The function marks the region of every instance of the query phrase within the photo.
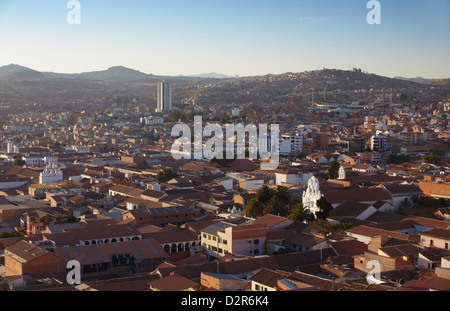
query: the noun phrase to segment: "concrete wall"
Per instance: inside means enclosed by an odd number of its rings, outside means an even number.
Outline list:
[[[17,260],[6,251],[5,254],[5,272],[6,276],[21,275],[28,274],[32,275],[37,274],[51,273],[55,273],[64,272],[66,269],[66,260],[58,257],[52,254],[47,254],[39,257],[30,262],[22,263]]]
[[[421,235],[421,238],[420,245],[429,247],[430,246],[436,247],[438,248],[445,249],[449,249],[450,247],[450,240],[431,237],[425,235]],[[431,246],[431,240],[433,243]]]

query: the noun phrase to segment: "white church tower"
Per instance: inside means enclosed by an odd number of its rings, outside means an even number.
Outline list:
[[[302,197],[302,202],[304,207],[309,209],[313,214],[320,211],[320,210],[317,206],[317,202],[322,196],[322,195],[319,188],[319,183],[318,179],[314,176],[312,176],[309,180],[307,185],[307,189],[304,193]]]
[[[8,141],[7,144],[7,152],[8,154],[19,153],[19,149],[15,144],[14,142],[10,141]]]
[[[49,160],[47,165],[43,172],[40,173],[39,183],[41,184],[45,184],[52,183],[63,180],[63,174],[58,164],[56,159],[53,158],[49,159]]]
[[[344,167],[342,166],[340,166],[339,173],[338,181],[339,180],[345,180],[346,178],[346,172]]]

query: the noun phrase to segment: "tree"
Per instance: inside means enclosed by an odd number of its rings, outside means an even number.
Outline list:
[[[325,197],[321,197],[317,202],[317,207],[319,208],[319,212],[316,212],[315,214],[317,218],[318,219],[325,220],[329,217],[329,213],[333,210],[333,206],[327,201]]]
[[[326,173],[327,178],[330,179],[335,179],[338,175],[340,167],[339,163],[336,161],[332,161],[334,162],[331,162],[329,167]]]
[[[257,217],[262,216],[263,212],[264,205],[256,198],[253,198],[248,201],[246,206],[244,210],[245,213],[248,214],[252,215],[253,217]]]
[[[268,214],[279,215],[284,217],[288,215],[289,208],[291,203],[292,197],[287,188],[285,187],[279,186],[274,193],[265,207],[264,214]]]
[[[304,158],[304,155],[300,152],[298,152],[292,157],[291,161],[295,161],[300,160]]]
[[[275,196],[275,190],[274,190],[266,185],[264,185],[257,191],[256,195],[256,199],[263,204],[267,204],[273,196],[274,194]]]
[[[401,101],[406,101],[408,99],[408,95],[403,93],[398,97]]]
[[[225,167],[230,165],[236,160],[234,159],[227,159],[226,155],[226,151],[223,151],[222,159],[218,159],[217,157],[217,153],[215,157],[211,159],[210,158],[209,164],[211,165],[216,164],[220,167]]]
[[[405,208],[403,203],[402,203],[398,206],[397,213],[400,215],[405,215],[403,216],[407,215],[405,211]]]
[[[280,248],[279,250],[272,253],[272,255],[275,255],[286,254],[290,252],[285,248]]]
[[[174,178],[180,177],[177,174],[172,171],[173,170],[169,168],[165,168],[157,174],[156,179],[156,181],[160,183],[164,183]]]
[[[345,170],[346,174],[346,177],[358,176],[360,176],[356,173],[351,169],[347,169]]]
[[[391,153],[388,160],[388,163],[393,164],[397,164],[406,163],[410,161],[409,157],[405,155],[396,155],[392,153]]]
[[[245,208],[244,212],[250,214],[254,217],[262,216],[268,214],[279,215],[285,217],[289,214],[289,212],[294,205],[299,203],[299,198],[291,195],[287,189],[287,188],[279,186],[276,190],[264,185],[257,192],[255,198],[250,199]]]
[[[354,227],[355,226],[351,223],[341,223],[340,228],[339,226],[338,232],[344,232]]]
[[[26,163],[23,159],[19,158],[18,158],[14,160],[13,165],[16,166],[22,166],[26,164]]]
[[[0,233],[0,239],[6,238],[19,237],[22,235],[19,233],[14,232],[14,233],[9,232],[5,231]]]
[[[322,219],[318,219],[314,221],[311,223],[312,227],[318,230],[321,234],[326,235],[327,235],[332,232],[332,227],[330,223],[330,222],[327,221]]]
[[[291,209],[288,218],[291,220],[297,221],[310,223],[313,219],[314,217],[310,210],[303,205],[302,203],[298,203]]]
[[[428,156],[422,157],[422,161],[425,163],[437,165],[439,165],[441,161],[441,157],[432,153],[431,152]]]

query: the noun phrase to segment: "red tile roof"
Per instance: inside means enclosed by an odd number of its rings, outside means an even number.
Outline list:
[[[200,284],[184,277],[176,274],[161,279],[150,282],[148,284],[150,288],[156,291],[180,291],[187,290],[191,288],[199,288]]]
[[[122,254],[132,254],[137,260],[152,259],[160,259],[167,258],[168,255],[155,240],[151,239],[146,240],[130,241],[127,242],[111,243],[91,245],[75,246],[70,247],[56,248],[54,250],[56,254],[69,260],[77,260],[83,265],[90,265],[108,263],[112,261],[111,256]]]
[[[56,255],[30,243],[25,241],[21,241],[7,248],[6,247],[5,255],[7,251],[8,252],[22,259],[26,262],[32,262],[40,257],[48,255],[59,258],[60,260],[64,260],[64,256],[59,256],[57,253]]]
[[[68,229],[63,229],[64,232],[70,232],[77,238],[82,241],[89,240],[103,239],[134,236],[139,236],[142,234],[131,226],[127,225],[107,225],[105,226],[99,226],[78,228]]]
[[[354,188],[356,189],[330,190],[323,191],[323,194],[329,203],[334,204],[341,203],[345,201],[350,202],[374,202],[382,200],[391,200],[391,198],[383,189],[379,188]]]
[[[293,222],[288,219],[288,218],[270,214],[268,214],[264,216],[259,218],[254,221],[254,224],[259,225],[264,225],[269,229],[273,227],[286,221],[287,223]]]
[[[352,256],[364,254],[368,249],[368,247],[366,244],[356,240],[343,240],[345,241],[333,242],[329,244],[338,255],[352,255]]]

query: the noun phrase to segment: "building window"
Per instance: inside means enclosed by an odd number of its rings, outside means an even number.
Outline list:
[[[255,239],[257,240],[254,240],[254,244],[257,245],[259,244],[259,239]]]
[[[223,240],[223,244],[226,245],[227,245],[227,240]]]
[[[257,255],[259,255],[259,251],[257,248],[255,251],[254,249],[254,254]]]
[[[434,245],[434,241],[432,240],[430,240],[430,246],[433,246]]]
[[[445,243],[445,249],[449,249],[448,244],[449,243]]]

